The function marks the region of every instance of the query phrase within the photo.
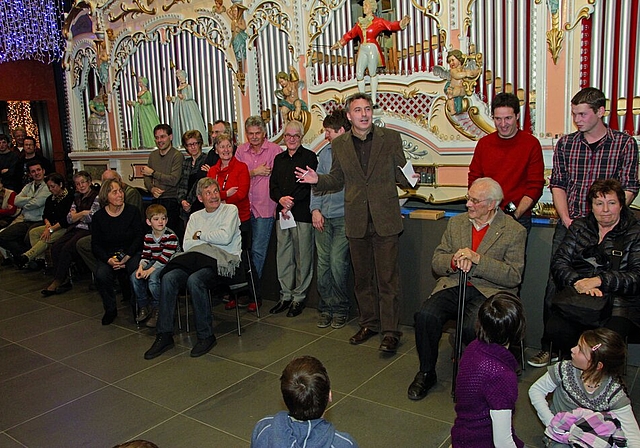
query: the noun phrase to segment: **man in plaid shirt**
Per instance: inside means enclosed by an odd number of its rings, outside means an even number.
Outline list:
[[[571,109],[573,121],[578,131],[561,137],[556,146],[553,157],[553,168],[550,185],[554,205],[560,219],[556,226],[552,246],[552,258],[574,219],[586,216],[590,211],[590,204],[587,200],[587,193],[594,181],[600,179],[617,179],[625,191],[627,206],[633,201],[639,190],[638,173],[638,147],[634,138],[624,133],[610,129],[602,120],[605,113],[606,99],[603,92],[593,87],[586,87],[579,92],[571,99]],[[542,344],[542,351],[529,360],[529,364],[535,367],[541,367],[548,364],[550,355],[553,362],[557,356],[549,354],[549,343],[543,335]],[[552,298],[555,293],[555,284],[550,276],[545,293],[543,319],[547,323]]]

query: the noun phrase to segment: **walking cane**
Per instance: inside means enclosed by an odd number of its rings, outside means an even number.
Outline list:
[[[453,364],[452,385],[451,394],[455,403],[456,401],[455,389],[456,387],[456,382],[459,366],[459,362],[462,355],[462,339],[465,301],[466,295],[467,277],[467,273],[461,270],[459,272],[459,286],[458,303],[456,324],[455,337],[455,343]]]

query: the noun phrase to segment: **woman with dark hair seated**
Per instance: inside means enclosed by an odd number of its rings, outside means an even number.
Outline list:
[[[66,232],[67,228],[62,224],[66,222],[67,215],[73,202],[74,196],[67,189],[64,177],[58,173],[53,173],[45,177],[45,182],[51,194],[46,200],[42,217],[45,225],[32,228],[29,232],[29,237],[31,248],[20,256],[17,260],[16,265],[20,268],[28,266],[35,269],[44,268],[44,259],[41,258],[50,245],[59,240]]]
[[[145,233],[140,212],[135,206],[127,205],[124,201],[123,183],[112,178],[103,182],[98,197],[102,208],[93,216],[92,231],[92,251],[96,259],[95,281],[96,287],[102,298],[105,311],[102,321],[102,325],[110,325],[117,316],[117,308],[116,295],[113,285],[114,276],[118,278],[124,299],[132,300],[131,286],[128,278],[138,267]]]
[[[92,185],[92,179],[89,173],[85,171],[80,171],[73,176],[76,189],[73,201],[65,219],[58,222],[68,230],[52,246],[51,251],[55,269],[53,282],[45,289],[40,292],[44,295],[48,296],[65,292],[72,288],[68,278],[70,266],[74,260],[78,258],[78,253],[76,249],[76,242],[81,238],[91,234],[89,227],[91,223],[93,214],[100,208],[97,197],[98,191]]]
[[[632,333],[640,331],[640,301],[638,297],[640,290],[640,225],[631,211],[625,204],[625,192],[617,180],[609,179],[595,181],[587,194],[592,210],[586,217],[574,220],[552,261],[551,269],[560,295],[567,288],[574,288],[576,293],[600,298],[611,303],[610,317],[606,316],[602,322],[590,321],[577,321],[568,317],[557,305],[552,305],[552,311],[544,331],[552,341],[554,352],[557,347],[564,357],[571,356],[571,348],[577,344],[580,335],[584,330],[604,326],[617,332],[625,337]]]

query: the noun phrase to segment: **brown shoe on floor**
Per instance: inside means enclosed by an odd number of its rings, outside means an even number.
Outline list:
[[[385,335],[379,347],[379,350],[388,353],[396,353],[398,348],[399,342],[399,338],[389,335]]]
[[[356,345],[361,344],[365,342],[372,337],[378,334],[377,332],[365,327],[361,327],[359,331],[355,335],[350,338],[350,343]]]

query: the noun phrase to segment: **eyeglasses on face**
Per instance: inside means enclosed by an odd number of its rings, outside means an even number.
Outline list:
[[[301,138],[301,136],[297,134],[287,134],[289,133],[285,134],[284,135],[285,138],[296,139]]]
[[[465,197],[466,200],[471,202],[475,205],[479,204],[488,200],[488,198],[486,199],[480,199],[474,198],[466,194]]]

